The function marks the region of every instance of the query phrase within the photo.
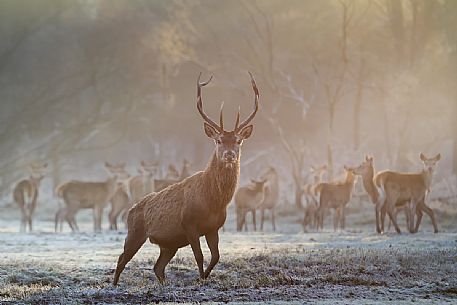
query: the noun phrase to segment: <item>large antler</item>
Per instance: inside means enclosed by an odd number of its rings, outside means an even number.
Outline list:
[[[207,82],[200,82],[201,74],[202,74],[200,71],[197,82],[197,108],[203,119],[210,125],[214,128],[221,133],[223,132],[223,121],[222,116],[223,104],[222,104],[220,112],[220,126],[213,121],[204,113],[202,103],[201,92],[201,88],[207,85],[212,79],[212,75]]]
[[[235,127],[235,132],[238,132],[249,124],[255,116],[258,110],[259,96],[259,92],[254,78],[252,74],[248,71],[249,74],[251,78],[251,82],[255,95],[255,103],[253,112],[251,113],[249,117],[240,124],[239,123],[240,115],[240,111],[238,111]]]

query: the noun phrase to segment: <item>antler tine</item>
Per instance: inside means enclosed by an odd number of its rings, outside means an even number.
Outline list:
[[[255,96],[255,102],[254,109],[250,116],[240,124],[236,130],[237,131],[241,130],[243,128],[249,124],[255,116],[257,111],[258,111],[259,96],[259,92],[254,78],[252,74],[248,71],[249,74],[251,78],[251,82]]]
[[[201,94],[201,88],[207,85],[212,79],[212,75],[207,82],[200,82],[201,75],[201,71],[200,73],[197,80],[197,108],[200,114],[205,121],[214,128],[218,131],[221,132],[224,130],[219,126],[206,115],[203,110]]]
[[[234,129],[235,131],[238,130],[238,127],[240,119],[240,107],[239,105],[238,110],[237,116],[236,118],[235,129]]]
[[[223,131],[224,128],[223,125],[223,112],[224,102],[221,103],[220,112],[220,127]]]

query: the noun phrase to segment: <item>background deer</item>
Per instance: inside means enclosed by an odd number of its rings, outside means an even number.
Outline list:
[[[128,232],[124,246],[124,251],[119,257],[114,277],[113,285],[117,284],[121,273],[127,264],[148,238],[150,242],[160,245],[160,255],[154,267],[155,275],[162,284],[165,279],[164,269],[180,247],[191,245],[199,270],[200,278],[207,278],[219,259],[219,251],[218,246],[219,240],[218,231],[224,224],[226,217],[226,208],[232,198],[238,183],[240,166],[240,154],[243,141],[251,136],[253,125],[248,125],[256,115],[258,108],[259,93],[254,79],[251,74],[251,81],[255,96],[254,110],[245,121],[239,123],[240,115],[238,111],[234,131],[224,131],[222,107],[220,113],[220,125],[216,124],[203,111],[201,95],[201,88],[209,83],[211,78],[206,82],[200,83],[200,75],[197,82],[197,108],[204,121],[204,128],[206,135],[215,141],[215,150],[205,170],[197,173],[157,193],[148,195],[132,207],[128,216]],[[204,272],[203,266],[203,256],[199,241],[200,236],[205,236],[211,255],[211,261]]]
[[[256,209],[260,208],[265,198],[265,191],[264,186],[267,180],[258,181],[252,180],[250,184],[240,187],[236,192],[234,199],[236,208],[237,224],[237,231],[241,231],[244,224],[245,231],[248,231],[246,217],[248,212],[251,212],[252,216],[253,226],[254,231],[256,231]]]
[[[435,157],[427,158],[422,152],[419,157],[423,163],[423,170],[418,173],[403,173],[391,171],[383,171],[379,173],[373,178],[376,185],[384,190],[386,199],[377,202],[377,211],[382,211],[385,205],[386,211],[395,227],[397,233],[401,233],[400,229],[396,221],[394,213],[395,211],[395,206],[397,202],[407,201],[408,205],[407,212],[409,216],[408,227],[409,232],[413,233],[417,232],[422,218],[422,211],[426,212],[432,220],[435,232],[438,232],[433,210],[428,207],[425,203],[426,196],[430,190],[434,171],[437,163],[441,158],[441,154],[437,154]],[[413,217],[417,214],[418,219],[416,224]]]
[[[128,194],[128,186],[130,176],[125,169],[125,163],[120,165],[121,171],[110,171],[113,175],[117,176],[117,188],[114,194],[110,200],[111,205],[111,209],[108,215],[109,222],[110,226],[110,230],[118,230],[117,221],[118,218],[121,214],[121,219],[126,223],[127,214],[129,209],[132,205],[132,202]]]
[[[29,231],[32,232],[32,221],[33,217],[37,204],[37,200],[39,193],[39,189],[41,181],[43,178],[47,167],[47,163],[42,164],[34,164],[29,167],[31,173],[28,179],[24,179],[16,183],[12,193],[14,201],[18,204],[21,212],[21,217],[20,232],[26,232],[27,228],[27,224],[29,227]]]
[[[140,168],[138,169],[139,175],[133,177],[129,179],[128,185],[132,204],[139,201],[146,195],[154,191],[155,191],[155,187],[154,176],[157,172],[158,164],[157,162],[153,162],[141,161],[140,164]]]
[[[105,182],[89,182],[73,180],[66,183],[59,187],[58,194],[63,199],[65,206],[57,211],[55,219],[56,223],[55,227],[57,228],[57,222],[66,219],[72,231],[79,231],[75,216],[80,209],[93,209],[94,219],[94,231],[101,231],[101,227],[103,212],[104,208],[117,190],[117,174],[124,172],[123,166],[116,165],[112,165],[105,161],[105,166],[108,171],[115,175],[109,177]]]
[[[305,184],[303,189],[305,198],[307,203],[306,204],[304,211],[303,223],[302,224],[304,231],[308,225],[313,227],[317,226],[317,219],[318,221],[317,213],[319,205],[315,194],[314,189],[317,185],[323,181],[323,177],[327,170],[327,165],[323,165],[318,167],[311,166],[310,171],[313,176],[313,182],[311,183]]]
[[[278,173],[274,167],[270,167],[265,173],[261,175],[260,180],[267,180],[264,189],[264,200],[260,206],[261,212],[261,219],[260,230],[263,230],[264,221],[265,217],[265,212],[270,209],[271,213],[271,218],[273,230],[274,231],[276,230],[275,217],[275,208],[277,204],[279,196],[279,188]]]
[[[324,215],[325,211],[330,208],[335,209],[334,222],[334,230],[336,231],[339,223],[341,229],[345,229],[345,207],[351,198],[356,178],[352,170],[345,166],[346,176],[344,182],[320,183],[315,187],[315,194],[320,193],[319,203],[319,207],[317,212],[318,216],[318,220],[317,229],[323,229]]]

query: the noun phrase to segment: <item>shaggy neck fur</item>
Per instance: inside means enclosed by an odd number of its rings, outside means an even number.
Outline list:
[[[368,173],[362,176],[363,184],[364,188],[370,197],[372,203],[376,203],[378,200],[379,194],[378,190],[373,181],[374,172],[374,168],[370,166]]]
[[[215,208],[224,208],[228,205],[232,198],[238,183],[240,169],[240,165],[239,161],[228,167],[227,164],[221,161],[217,158],[216,151],[213,155],[204,172],[204,184],[209,187],[205,187],[206,195]]]

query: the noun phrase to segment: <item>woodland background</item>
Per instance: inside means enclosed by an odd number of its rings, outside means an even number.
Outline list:
[[[158,160],[162,162],[162,175],[170,162],[179,165],[185,157],[193,162],[193,171],[202,169],[209,157],[213,146],[203,133],[202,121],[196,110],[196,79],[201,70],[204,78],[214,75],[212,83],[203,90],[204,108],[216,119],[221,100],[225,102],[225,122],[233,125],[239,104],[244,116],[251,111],[254,99],[247,70],[255,75],[261,93],[261,109],[256,117],[253,136],[244,144],[242,162],[242,180],[254,177],[269,163],[279,169],[286,199],[299,205],[301,185],[309,180],[309,166],[328,163],[332,166],[327,179],[340,175],[343,164],[354,165],[360,163],[366,154],[374,155],[377,169],[420,170],[419,151],[431,155],[440,151],[444,158],[438,166],[437,179],[452,179],[457,171],[457,0],[429,0],[225,1],[189,0],[185,1],[55,0],[26,1],[2,0],[0,4],[0,195],[10,202],[10,190],[14,182],[27,175],[27,166],[32,162],[47,161],[49,169],[43,192],[51,196],[53,187],[68,179],[100,180],[107,176],[102,161],[127,162],[133,175],[140,160]]]

